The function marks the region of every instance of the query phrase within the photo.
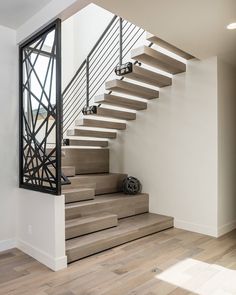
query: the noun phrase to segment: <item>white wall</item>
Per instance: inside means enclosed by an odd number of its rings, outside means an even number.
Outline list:
[[[138,112],[136,121],[129,122],[127,130],[119,137],[119,143],[113,142],[111,154],[111,171],[126,172],[139,178],[143,184],[143,191],[150,193],[150,211],[175,217],[175,226],[212,235],[217,235],[217,59],[214,57],[203,61],[194,60],[189,62],[186,73],[174,76],[172,86],[160,89],[160,98],[149,103],[146,111]]]
[[[218,230],[220,235],[233,229],[236,227],[236,153],[236,110],[236,68],[218,59],[218,159],[219,163],[218,176]]]
[[[0,74],[0,104],[1,102],[0,115],[1,120],[0,129],[1,146],[0,159],[1,166],[0,171],[0,184],[1,188],[0,201],[0,251],[15,245],[16,223],[16,203],[17,199],[18,173],[18,107],[17,84],[17,59],[16,36],[16,31],[0,26]]]
[[[19,109],[18,84],[18,49],[16,43],[16,31],[0,26],[0,37],[1,41],[0,46],[0,99],[1,103],[0,114],[1,121],[0,128],[1,147],[0,160],[1,165],[0,174],[0,184],[1,188],[0,201],[0,251],[14,247],[18,247],[30,255],[31,255],[54,270],[60,269],[66,267],[65,246],[65,237],[64,232],[65,228],[64,219],[64,197],[38,193],[18,188],[18,133],[19,123],[18,119]],[[32,226],[32,234],[29,233],[29,226]]]
[[[93,4],[90,4],[77,13],[66,20],[62,24],[62,82],[63,88],[67,85],[79,67],[93,47],[105,29],[112,18],[113,14]]]
[[[67,267],[67,259],[65,255],[65,219],[64,196],[57,196],[20,189],[19,190],[17,222],[17,247],[28,254],[55,271]]]

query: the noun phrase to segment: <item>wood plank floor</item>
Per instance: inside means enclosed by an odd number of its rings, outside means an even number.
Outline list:
[[[69,265],[68,269],[54,273],[30,257],[15,249],[0,253],[0,295],[112,295],[185,295],[194,294],[207,295],[236,294],[236,230],[218,239],[177,229],[171,229],[129,243],[79,261]]]

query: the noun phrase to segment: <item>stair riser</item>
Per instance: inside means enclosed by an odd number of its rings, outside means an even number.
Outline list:
[[[76,237],[102,230],[117,226],[118,223],[117,216],[114,215],[100,220],[94,221],[89,222],[85,224],[80,224],[80,225],[67,228],[66,229],[66,239],[70,239]]]
[[[122,218],[132,216],[139,214],[148,212],[149,208],[149,199],[148,195],[137,196],[130,196],[130,198],[117,200],[112,200],[100,203],[90,204],[85,204],[78,207],[70,208],[66,208],[65,214],[66,220],[89,215],[100,213],[107,212],[118,215],[118,218]]]
[[[92,189],[87,191],[81,192],[77,192],[65,193],[65,204],[70,203],[82,201],[90,200],[94,199],[95,193],[96,192]]]
[[[111,248],[137,239],[151,234],[156,233],[169,228],[173,227],[173,220],[172,220],[165,222],[154,225],[148,226],[144,228],[130,232],[120,236],[118,235],[112,239],[106,240],[105,239],[95,243],[81,247],[69,250],[66,251],[68,262],[69,263],[74,261],[88,256]]]
[[[76,176],[75,175],[76,171],[75,173],[75,167],[62,167],[62,173],[68,177]]]
[[[66,186],[69,188],[78,188],[76,187],[85,188],[94,188],[95,190],[95,195],[120,192],[122,189],[122,183],[124,179],[127,175],[124,174],[120,175],[109,175],[85,177],[75,178],[70,178],[71,184]]]
[[[62,165],[65,166],[74,166],[76,174],[102,173],[105,173],[109,172],[109,150],[107,149],[68,149],[65,153],[65,157],[62,158]]]

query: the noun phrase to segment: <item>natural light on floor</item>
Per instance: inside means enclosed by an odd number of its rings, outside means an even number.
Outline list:
[[[215,264],[210,264],[193,259],[186,259],[182,261],[167,269],[167,270],[156,276],[157,279],[164,281],[199,295],[232,295],[236,294],[236,270],[232,270]]]

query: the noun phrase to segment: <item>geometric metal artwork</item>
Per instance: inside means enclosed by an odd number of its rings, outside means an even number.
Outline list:
[[[58,195],[61,191],[61,123],[62,119],[61,112],[61,47],[60,43],[61,39],[61,21],[58,19],[38,33],[22,44],[20,46],[20,119],[20,187]]]

